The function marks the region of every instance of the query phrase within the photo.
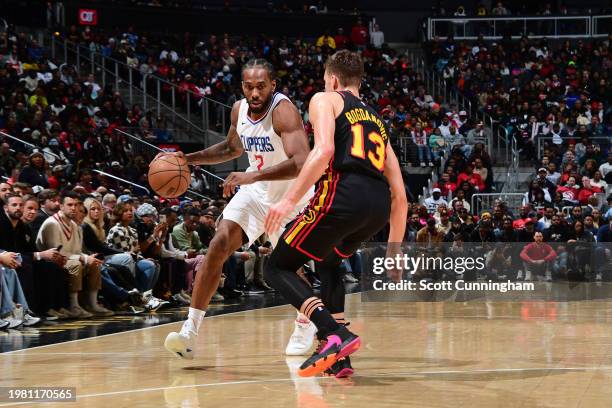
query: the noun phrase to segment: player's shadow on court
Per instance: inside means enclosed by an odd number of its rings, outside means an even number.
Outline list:
[[[428,381],[475,382],[520,380],[565,374],[569,372],[584,372],[585,370],[577,368],[561,369],[563,370],[556,369],[542,368],[540,369],[526,369],[522,370],[518,369],[510,371],[480,370],[457,372],[442,371],[438,372],[432,371],[428,372],[416,370],[412,372],[376,373],[368,374],[363,372],[351,377],[354,386],[388,386],[398,382],[419,381]]]
[[[459,367],[473,365],[477,364],[479,361],[463,360],[439,359],[431,358],[407,357],[385,356],[367,357],[359,356],[359,361],[366,361],[371,363],[376,362],[398,364],[404,364],[410,366],[432,368],[439,367],[437,368]],[[379,367],[369,366],[369,369]],[[384,365],[379,368],[383,369]]]

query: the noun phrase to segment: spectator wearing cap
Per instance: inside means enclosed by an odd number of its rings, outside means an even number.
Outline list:
[[[201,214],[200,221],[197,231],[200,240],[204,247],[208,247],[215,233],[215,227],[216,221],[221,214],[221,212],[215,206],[211,206],[204,210]]]
[[[55,165],[52,169],[52,173],[48,180],[49,188],[51,189],[58,190],[60,186],[65,186],[68,182],[64,175],[65,166],[61,165]]]
[[[534,275],[545,275],[545,278],[548,282],[552,280],[551,270],[550,266],[557,256],[557,254],[554,249],[543,241],[543,236],[542,232],[534,232],[533,237],[533,242],[528,243],[522,250],[519,257],[522,259],[525,272],[524,281],[532,281]],[[519,271],[518,280],[522,279],[522,271]]]
[[[38,185],[45,188],[49,188],[48,180],[46,175],[45,162],[44,156],[41,152],[37,151],[30,155],[28,164],[21,170],[18,181],[30,184],[32,186]]]
[[[441,192],[440,188],[435,187],[432,191],[432,196],[425,199],[424,204],[426,207],[428,212],[431,214],[435,213],[440,205],[448,206],[447,201],[441,197]]]
[[[114,207],[113,214],[113,219],[114,225],[109,231],[106,237],[107,244],[113,249],[122,253],[122,254],[112,256],[105,261],[111,264],[117,264],[128,267],[135,276],[139,291],[146,297],[145,302],[150,301],[155,301],[154,297],[147,295],[151,293],[157,282],[159,277],[159,269],[154,261],[144,258],[140,250],[139,240],[137,231],[131,226],[134,216],[132,203],[128,202],[121,202]],[[152,237],[149,240],[149,244],[156,240]],[[123,254],[128,253],[132,255],[126,258]]]
[[[161,250],[165,237],[168,232],[168,228],[166,223],[157,223],[158,213],[155,207],[148,203],[144,203],[135,210],[136,217],[135,224],[141,253],[146,258],[159,260],[161,255]]]

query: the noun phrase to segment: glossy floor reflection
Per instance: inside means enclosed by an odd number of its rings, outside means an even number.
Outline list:
[[[49,406],[116,407],[315,407],[609,407],[612,399],[612,339],[612,301],[550,302],[373,303],[362,302],[358,294],[347,298],[347,310],[352,329],[363,336],[363,347],[353,359],[357,375],[348,381],[329,378],[298,378],[294,371],[303,358],[285,358],[283,351],[292,328],[293,311],[288,305],[222,315],[206,319],[196,349],[197,357],[188,364],[166,353],[162,345],[166,333],[180,327],[178,323],[15,352],[0,354],[2,376],[0,386],[76,386],[78,395],[77,403],[48,404]]]
[[[70,341],[140,329],[185,320],[188,310],[187,306],[180,308],[162,308],[153,313],[144,313],[136,315],[116,315],[111,317],[80,320],[72,320],[45,322],[33,327],[14,330],[0,330],[0,353]],[[208,313],[211,316],[280,305],[287,303],[281,297],[275,294],[263,294],[251,296],[245,296],[235,300],[211,304]]]

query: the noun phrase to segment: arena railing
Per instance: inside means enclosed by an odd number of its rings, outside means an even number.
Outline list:
[[[510,33],[511,38],[518,39],[525,35],[531,38],[547,38],[552,39],[604,37],[608,36],[611,15],[578,15],[574,16],[502,16],[470,17],[458,16],[439,18],[428,18],[427,25],[427,40],[440,39],[446,39],[451,34],[455,40],[476,40],[481,33],[485,40],[501,40],[506,33]]]
[[[509,209],[513,211],[518,211],[522,205],[524,193],[477,193],[472,195],[471,202],[471,213],[477,215],[485,210],[489,211],[492,210],[496,203],[500,202],[504,202]]]
[[[537,144],[536,142],[537,148],[537,158],[541,159],[543,152],[543,147],[544,141],[548,140],[552,142],[553,137],[551,136],[538,135],[536,138]],[[612,135],[607,136],[590,136],[589,139],[590,141],[594,142],[598,141],[605,142],[608,149],[612,144]],[[576,138],[569,136],[561,137],[562,141],[566,141],[573,140],[577,142]]]
[[[169,120],[178,128],[184,128],[190,140],[199,133],[206,146],[223,139],[228,129],[231,110],[231,106],[182,88],[175,84],[153,74],[141,73],[139,69],[110,57],[102,55],[99,51],[79,44],[72,44],[67,39],[51,35],[51,54],[54,59],[59,57],[63,51],[63,62],[75,65],[79,73],[83,73],[83,69],[95,75],[104,88],[108,83],[114,84],[115,90],[119,90],[121,85],[125,85],[127,89],[127,98],[131,106],[136,103],[141,104],[144,111],[152,109],[159,115],[164,112]]]
[[[422,57],[415,54],[413,51],[408,50],[404,53],[409,59],[416,72],[421,74],[427,91],[436,98],[441,96],[443,103],[449,104],[456,104],[459,110],[465,110],[469,117],[477,121],[482,121],[488,129],[485,144],[488,154],[499,162],[509,163],[510,147],[508,143],[503,144],[499,134],[500,122],[494,119],[485,112],[480,109],[454,87],[450,86],[444,78],[435,70],[428,67]]]

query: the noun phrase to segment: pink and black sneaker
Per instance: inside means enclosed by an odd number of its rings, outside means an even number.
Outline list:
[[[348,378],[354,374],[354,368],[353,370],[350,360],[349,356],[339,359],[328,369],[324,373],[328,376],[333,376],[336,378]]]
[[[298,370],[298,374],[303,377],[310,377],[321,373],[330,368],[337,361],[346,357],[355,352],[360,348],[361,341],[359,337],[351,332],[342,325],[339,329],[329,334],[325,340],[320,342],[319,346],[312,356],[303,363]]]

